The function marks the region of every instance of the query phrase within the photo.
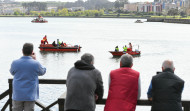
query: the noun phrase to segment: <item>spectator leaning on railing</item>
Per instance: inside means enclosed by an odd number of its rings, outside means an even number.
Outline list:
[[[36,56],[34,52],[33,51],[33,44],[29,43],[25,43],[22,50],[23,51],[23,55],[20,59],[16,60],[13,61],[11,65],[10,72],[14,77],[13,80],[13,92],[12,96],[13,104],[13,111],[34,111],[35,100],[39,99],[39,83],[38,76],[44,75],[46,71],[46,68],[41,65],[36,59]]]
[[[68,73],[66,87],[67,85],[67,91],[65,105],[65,111],[95,111],[96,104],[95,101],[101,99],[102,99],[104,90],[103,87],[103,83],[101,74],[99,70],[95,69],[94,65],[93,67],[94,61],[94,56],[88,53],[84,53],[86,54],[82,55],[81,60],[77,61],[74,65],[76,65],[70,69]]]
[[[148,99],[152,101],[152,107],[151,111],[182,111],[181,96],[183,89],[184,85],[184,81],[176,75],[174,73],[175,68],[173,62],[174,61],[166,60],[165,60],[162,65],[162,71],[164,72],[161,72],[153,77],[147,93],[148,97]]]
[[[133,58],[131,55],[127,54],[123,55],[122,55],[120,63],[120,68],[115,70],[113,70],[110,72],[109,83],[109,92],[105,107],[104,111],[135,111],[137,102],[137,99],[140,99],[141,91],[140,75],[139,72],[136,71],[131,68],[133,65]]]

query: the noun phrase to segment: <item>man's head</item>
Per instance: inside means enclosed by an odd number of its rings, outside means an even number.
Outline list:
[[[86,63],[91,64],[93,65],[94,63],[94,59],[93,55],[89,53],[86,53],[81,56],[81,60],[85,61]]]
[[[33,44],[31,43],[26,43],[23,45],[23,49],[22,49],[24,56],[28,56],[32,55],[33,49]]]
[[[174,71],[175,69],[173,62],[174,61],[169,60],[165,60],[162,65],[162,71],[164,71],[166,69],[170,69]]]
[[[132,56],[128,54],[125,54],[121,56],[120,65],[120,67],[132,67],[133,65],[133,57]]]

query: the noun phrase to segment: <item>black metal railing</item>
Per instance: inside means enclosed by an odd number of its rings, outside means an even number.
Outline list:
[[[59,111],[64,111],[64,104],[66,96],[66,91],[64,94],[63,93],[59,99],[58,97]],[[151,106],[152,104],[152,102],[148,100],[142,99],[137,101],[137,106]],[[190,111],[190,101],[184,100],[182,101],[183,111]],[[96,104],[101,105],[105,105],[106,101],[105,97],[104,99],[97,101]]]
[[[43,111],[51,111],[51,109],[50,108],[57,104],[58,104],[59,110],[60,111],[64,111],[64,105],[66,94],[66,92],[64,92],[56,101],[47,106],[44,105],[38,101],[37,100],[35,104],[41,108],[42,110]],[[9,85],[9,89],[4,92],[0,95],[0,100],[8,96],[10,97],[8,99],[2,108],[1,111],[5,111],[9,105],[9,111],[12,111],[12,98],[11,100],[12,96],[12,79],[9,79],[8,81]],[[40,79],[39,82],[39,84],[66,84],[66,80],[50,79]],[[151,106],[151,101],[145,100],[138,100],[137,103],[138,106]],[[190,101],[186,100],[184,100],[183,99],[182,104],[184,111],[190,111]],[[96,104],[101,105],[105,105],[106,101],[106,99],[98,100]]]
[[[12,83],[13,79],[8,79],[9,87],[9,89],[5,91],[5,92],[0,95],[0,100],[6,97],[7,96],[9,96],[9,98],[2,108],[1,111],[5,111],[9,105],[9,111],[12,111]],[[39,84],[66,84],[66,80],[50,79],[39,79]],[[42,109],[42,111],[51,111],[51,110],[50,108],[57,104],[58,104],[58,100],[56,100],[56,101],[47,106],[46,106],[40,102],[38,101],[37,101],[34,103]]]

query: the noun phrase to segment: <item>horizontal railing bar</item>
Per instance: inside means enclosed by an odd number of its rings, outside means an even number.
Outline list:
[[[39,79],[39,84],[66,84],[66,80],[62,79]],[[14,79],[9,79],[8,82],[11,83],[12,83],[12,80]]]
[[[137,106],[151,106],[152,105],[152,101],[150,101],[146,99],[140,99],[142,100],[137,100]],[[182,107],[183,105],[184,109],[187,109],[183,111],[190,111],[190,100],[183,100],[181,101],[182,103]],[[106,100],[108,99],[104,98],[102,99],[97,101],[96,104],[99,105],[105,105],[106,104]],[[58,99],[58,101],[65,101],[66,95],[67,92],[65,91]],[[59,105],[64,105],[64,103],[62,102],[60,102]]]
[[[0,95],[0,100],[9,95],[9,89],[7,90],[3,93]]]
[[[137,100],[137,105],[142,106],[151,106],[152,104],[152,102],[148,100],[142,99],[141,100]],[[96,104],[101,105],[105,105],[106,101],[106,100],[104,97],[102,100],[98,100],[96,103]],[[182,101],[182,105],[183,107],[188,105],[189,107],[190,105],[190,101],[185,100],[184,102],[182,99],[181,103]],[[65,96],[64,98],[63,97],[61,98],[58,99],[65,99]]]
[[[66,84],[66,80],[62,79],[39,79],[39,83],[42,84]],[[58,98],[58,100],[48,106],[47,107],[38,101],[36,101],[36,105],[40,107],[44,110],[49,110],[49,108],[50,108],[58,103],[58,101],[60,101],[61,100],[65,100],[65,95],[66,95],[65,93],[62,97]],[[151,101],[143,99],[142,100],[138,100],[137,103],[138,106],[151,106]],[[182,106],[185,108],[183,109],[187,109],[184,111],[190,111],[190,100],[182,100]],[[10,91],[10,89],[6,91],[0,95],[0,100],[8,95]],[[106,101],[105,97],[104,99],[100,100],[97,101],[97,104],[100,105],[105,105]],[[3,108],[6,108],[3,110],[0,111],[4,111],[9,104],[10,104],[11,100],[9,99],[6,103]],[[13,79],[10,79],[8,80],[9,84],[12,84]],[[60,104],[58,105],[62,105],[64,104]]]
[[[59,79],[61,80],[56,79],[52,80],[54,79],[39,79],[39,83],[42,84],[66,84],[66,80],[63,80]]]
[[[47,105],[46,109],[50,109],[50,108],[58,103],[58,101],[56,101],[54,102],[48,106]]]
[[[5,111],[9,104],[10,104],[11,100],[9,98],[7,101],[1,110],[1,111]]]

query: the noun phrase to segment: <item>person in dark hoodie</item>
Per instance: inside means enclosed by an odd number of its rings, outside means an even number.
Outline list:
[[[66,85],[67,87],[67,91],[65,105],[65,111],[95,111],[96,103],[96,101],[102,99],[104,91],[102,77],[100,71],[96,69],[93,65],[94,63],[94,59],[93,55],[89,54],[90,53],[85,53],[85,54],[81,56],[81,60],[77,60],[79,61],[75,62],[74,67],[71,68],[68,73]]]

